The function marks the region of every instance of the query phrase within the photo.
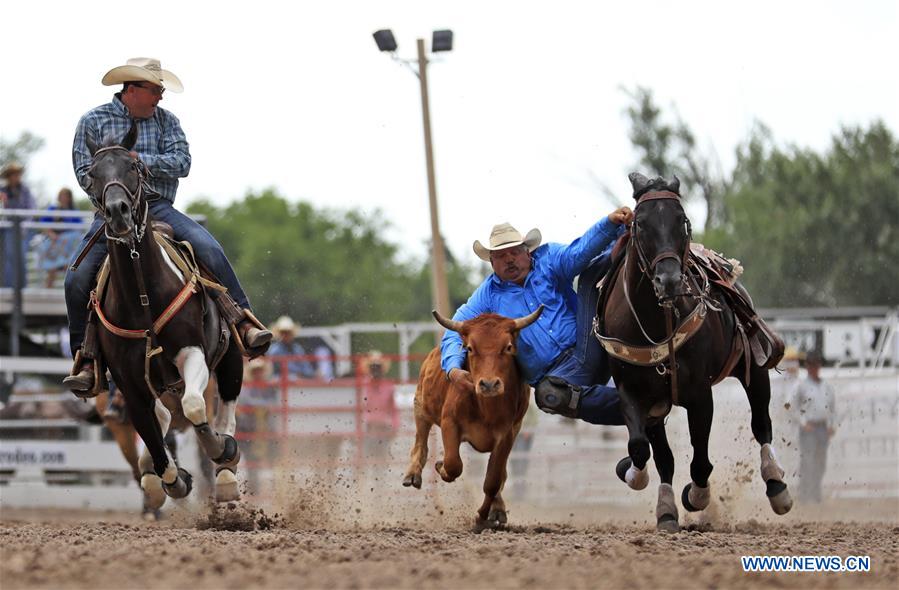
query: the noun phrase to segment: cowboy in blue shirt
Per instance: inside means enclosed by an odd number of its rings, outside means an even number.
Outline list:
[[[227,289],[231,301],[216,300],[224,309],[223,316],[236,325],[244,349],[251,355],[262,354],[273,336],[252,314],[249,302],[221,246],[209,232],[195,221],[175,209],[173,205],[180,178],[188,176],[191,160],[188,143],[177,116],[157,106],[166,90],[180,93],[183,89],[181,82],[172,72],[162,69],[158,60],[151,58],[133,58],[125,65],[111,69],[102,79],[103,85],[123,84],[122,90],[108,103],[95,108],[85,114],[78,123],[72,150],[74,172],[82,188],[89,194],[94,205],[98,206],[90,175],[92,155],[88,144],[106,145],[109,140],[120,141],[134,125],[138,135],[131,155],[142,162],[149,172],[144,185],[150,212],[154,219],[171,225],[176,240],[190,242],[198,259]],[[90,397],[95,387],[90,354],[82,357],[81,350],[87,331],[87,305],[96,274],[106,254],[105,236],[101,236],[74,272],[68,272],[65,279],[65,296],[69,321],[72,351],[76,353],[75,368],[63,382],[80,397]],[[76,254],[81,251],[104,221],[98,213]]]
[[[519,334],[517,360],[524,377],[535,388],[536,404],[544,411],[599,424],[623,424],[616,388],[603,385],[609,381],[608,363],[604,352],[591,333],[592,320],[596,310],[597,282],[608,269],[610,250],[634,215],[629,207],[621,207],[589,228],[584,235],[567,245],[550,242],[540,247],[541,233],[535,228],[524,237],[507,223],[494,226],[488,247],[475,240],[473,247],[478,256],[491,264],[494,271],[456,312],[453,320],[464,321],[489,312],[511,317],[522,317],[533,312],[542,304],[545,308],[539,319]],[[464,367],[466,354],[459,333],[447,330],[441,343],[441,364],[450,380],[466,388],[474,388],[470,374]],[[578,275],[578,291],[573,291],[573,281]]]

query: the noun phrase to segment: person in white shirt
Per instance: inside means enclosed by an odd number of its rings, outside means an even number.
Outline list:
[[[807,378],[797,383],[792,395],[791,406],[799,417],[800,483],[800,496],[803,500],[816,503],[822,501],[821,485],[826,466],[828,442],[835,432],[834,425],[835,394],[832,386],[822,381],[819,374],[823,358],[816,352],[810,352],[806,357]]]

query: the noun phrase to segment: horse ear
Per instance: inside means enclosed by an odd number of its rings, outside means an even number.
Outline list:
[[[136,143],[138,134],[136,121],[132,120],[132,125],[127,134],[120,144],[123,147],[129,150],[133,148]]]
[[[673,182],[672,180],[669,184],[669,189],[673,192],[677,194],[679,194],[680,181],[678,177],[675,175],[673,177]]]
[[[90,155],[93,157],[99,146],[88,136],[85,137],[86,144],[89,150]]]
[[[642,174],[638,172],[631,172],[628,176],[633,188],[633,193],[635,197],[643,191],[644,191],[647,186],[650,182],[648,178]]]

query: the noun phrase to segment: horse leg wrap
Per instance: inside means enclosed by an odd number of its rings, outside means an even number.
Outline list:
[[[198,441],[206,456],[214,461],[222,457],[226,449],[226,444],[224,438],[220,435],[213,431],[207,423],[195,425],[194,428]]]
[[[177,468],[177,478],[171,483],[166,483],[164,480],[162,486],[167,495],[176,499],[186,497],[192,489],[192,478],[191,474],[182,468]]]
[[[708,507],[710,500],[710,487],[699,487],[694,481],[685,486],[682,495],[682,502],[686,510],[693,512],[703,510]]]
[[[781,481],[786,473],[778,461],[774,450],[768,442],[761,447],[761,475],[764,481],[775,480]]]
[[[153,472],[142,473],[140,484],[145,496],[145,507],[155,511],[161,508],[164,503],[167,496],[162,485],[162,479]]]
[[[784,470],[778,461],[772,447],[766,443],[761,447],[761,475],[766,484],[766,494],[773,511],[777,514],[781,515],[785,514],[791,510],[793,502],[786,484],[782,480],[784,474]]]
[[[625,474],[625,481],[629,487],[635,490],[642,490],[648,485],[649,477],[648,468],[645,464],[643,469],[637,469],[632,463]]]
[[[657,530],[664,532],[679,532],[678,513],[673,489],[671,485],[663,483],[659,486],[656,512],[657,522]]]

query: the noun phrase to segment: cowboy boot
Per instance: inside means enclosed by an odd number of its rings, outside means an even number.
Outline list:
[[[63,379],[63,384],[75,394],[79,398],[86,399],[95,397],[99,393],[95,389],[95,375],[94,360],[83,356],[80,348],[76,353],[71,374]]]
[[[259,356],[265,353],[269,348],[273,335],[249,310],[244,310],[244,318],[237,323],[235,327],[239,335],[245,351],[248,356],[253,357]]]

